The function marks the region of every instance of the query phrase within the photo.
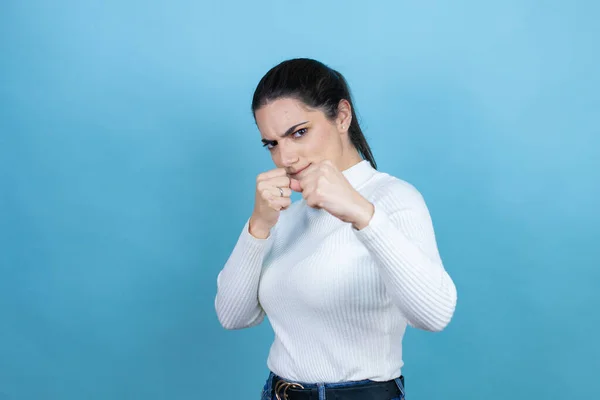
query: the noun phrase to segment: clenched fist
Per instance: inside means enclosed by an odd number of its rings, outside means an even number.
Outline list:
[[[313,164],[302,172],[298,178],[298,182],[292,182],[292,189],[296,190],[296,185],[300,190],[307,205],[311,207],[325,210],[332,215],[345,222],[351,223],[355,229],[362,229],[369,223],[374,211],[374,206],[357,191],[351,185],[340,170],[328,159],[319,163]]]
[[[278,222],[280,211],[286,209],[291,203],[291,197],[290,180],[284,168],[278,168],[257,175],[256,186],[255,203],[253,212],[250,219],[249,232],[255,237],[263,239],[269,237],[270,229]]]

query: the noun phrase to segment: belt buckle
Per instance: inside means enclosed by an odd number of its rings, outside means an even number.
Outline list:
[[[287,391],[290,388],[295,388],[304,389],[304,388],[301,384],[297,383],[289,382],[283,380],[279,380],[275,386],[274,391],[275,391],[276,399],[279,400],[288,400],[288,396]],[[283,389],[283,397],[280,397],[279,390]]]

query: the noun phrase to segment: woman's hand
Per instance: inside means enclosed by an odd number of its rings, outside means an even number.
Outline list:
[[[334,216],[345,222],[351,223],[355,229],[362,229],[368,225],[374,212],[374,206],[351,186],[341,171],[336,168],[332,162],[326,160],[320,163],[311,165],[299,174],[301,175],[290,180],[290,189],[301,193],[307,204],[311,207],[325,210]]]
[[[291,203],[291,197],[290,180],[284,168],[278,168],[257,175],[256,186],[255,203],[249,226],[250,234],[258,238],[264,239],[268,237],[271,229],[277,222],[281,211],[287,208]]]

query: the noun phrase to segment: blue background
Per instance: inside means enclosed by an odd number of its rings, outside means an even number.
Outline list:
[[[592,395],[600,366],[599,258],[600,132],[599,3],[519,0],[434,2],[278,1],[229,2],[169,1],[2,1],[0,18],[0,400],[256,399],[267,373],[265,362],[273,334],[268,324],[242,331],[225,331],[218,325],[213,306],[218,274],[252,208],[255,175],[273,166],[251,118],[250,101],[255,84],[270,67],[288,57],[307,56],[322,60],[346,75],[354,93],[359,114],[381,170],[409,181],[423,193],[432,213],[442,257],[458,288],[459,300],[454,320],[441,335],[410,330],[404,340],[408,399],[582,399]]]

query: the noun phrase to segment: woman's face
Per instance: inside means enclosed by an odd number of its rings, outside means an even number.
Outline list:
[[[335,121],[330,121],[321,110],[309,108],[298,100],[289,98],[282,98],[269,103],[256,111],[255,116],[258,128],[261,134],[263,143],[268,149],[277,168],[285,168],[288,174],[292,177],[310,165],[318,163],[324,160],[331,160],[341,171],[353,164],[349,157],[355,158],[347,133],[351,118],[351,111],[348,102],[342,101],[340,105],[340,110]]]

